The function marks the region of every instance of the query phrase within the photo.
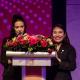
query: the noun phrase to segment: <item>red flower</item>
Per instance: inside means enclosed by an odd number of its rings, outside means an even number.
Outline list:
[[[18,35],[17,40],[18,42],[22,40],[23,38],[23,36],[22,35]]]
[[[20,44],[25,45],[28,41],[27,36],[19,35],[17,38],[17,42]]]
[[[49,39],[47,39],[49,38],[42,35],[35,35],[31,36],[27,34],[23,34],[25,35],[19,35],[16,37],[12,38],[12,40],[8,40],[6,44],[7,49],[11,49],[11,47],[13,47],[13,51],[16,46],[17,48],[15,49],[18,49],[19,46],[19,50],[22,50],[22,47],[24,47],[24,51],[27,51],[25,50],[30,51],[39,51],[39,49],[42,51],[46,50],[46,52],[47,50],[50,54],[52,51],[53,50],[48,47],[53,45],[51,40]],[[20,45],[21,43],[21,47]],[[41,47],[42,47],[42,48],[41,49]]]
[[[18,44],[15,40],[13,43],[12,41],[12,46],[17,46]]]
[[[36,36],[30,36],[29,38],[29,42],[30,46],[37,44],[39,40]]]
[[[6,46],[17,46],[17,42],[15,40],[14,42],[10,40],[11,41],[7,41]]]
[[[12,41],[8,40],[7,39],[6,46],[11,46],[12,45]]]
[[[22,39],[18,42],[21,44],[24,45],[28,42],[26,40]]]
[[[42,47],[47,47],[47,45],[48,45],[46,40],[44,39],[43,38],[40,42]]]

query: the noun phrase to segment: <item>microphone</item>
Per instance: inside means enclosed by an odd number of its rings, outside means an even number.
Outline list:
[[[19,31],[17,35],[18,36],[19,35],[23,35],[23,32]]]

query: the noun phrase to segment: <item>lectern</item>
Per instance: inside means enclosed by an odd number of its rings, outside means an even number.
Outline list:
[[[46,80],[46,66],[51,66],[51,58],[55,56],[55,52],[53,52],[50,54],[47,52],[20,52],[10,51],[6,51],[6,54],[7,56],[12,58],[12,65],[15,66],[21,66],[22,68],[22,80]]]

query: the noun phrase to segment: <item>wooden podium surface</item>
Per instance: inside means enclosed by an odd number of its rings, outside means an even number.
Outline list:
[[[46,80],[46,66],[51,66],[51,58],[54,57],[55,53],[54,51],[52,54],[50,54],[46,52],[36,52],[32,53],[26,52],[19,52],[7,51],[6,54],[8,57],[12,57],[12,65],[15,66],[22,66],[22,80]]]

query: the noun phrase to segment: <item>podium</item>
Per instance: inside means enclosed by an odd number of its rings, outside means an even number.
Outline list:
[[[12,65],[15,66],[21,66],[22,68],[22,80],[46,80],[46,66],[51,66],[51,58],[55,56],[55,52],[52,52],[52,54],[50,54],[47,52],[32,52],[34,53],[28,52],[20,52],[10,51],[6,51],[6,54],[7,56],[12,58]]]

